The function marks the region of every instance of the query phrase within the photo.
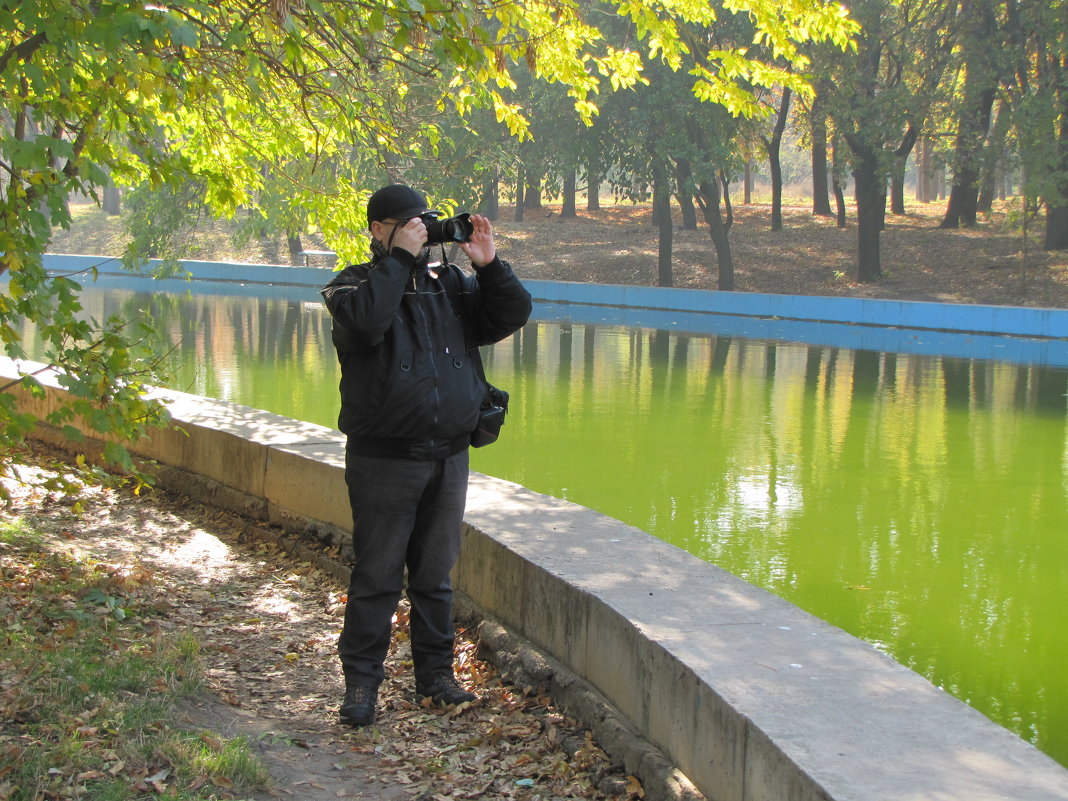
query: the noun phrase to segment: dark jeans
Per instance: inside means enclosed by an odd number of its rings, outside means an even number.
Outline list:
[[[345,473],[353,515],[355,563],[351,576],[344,625],[337,647],[346,679],[367,684],[380,682],[384,677],[383,663],[391,640],[391,622],[404,586],[404,572],[407,567],[407,594],[411,604],[410,632],[415,676],[418,680],[452,669],[454,631],[450,572],[458,558],[469,471],[469,455],[466,449],[444,460],[427,461],[361,456],[347,452]]]

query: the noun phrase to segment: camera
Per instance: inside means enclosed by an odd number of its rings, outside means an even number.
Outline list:
[[[470,214],[465,212],[450,218],[438,219],[437,212],[427,212],[419,216],[426,226],[427,234],[427,245],[455,242],[466,242],[470,240],[474,227],[470,220]]]

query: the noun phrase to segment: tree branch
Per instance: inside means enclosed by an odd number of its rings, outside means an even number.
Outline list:
[[[0,57],[0,73],[2,73],[7,69],[9,62],[16,59],[20,61],[26,61],[43,45],[47,42],[47,34],[44,32],[40,32],[18,44],[10,46]]]

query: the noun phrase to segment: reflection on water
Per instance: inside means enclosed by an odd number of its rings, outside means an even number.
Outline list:
[[[1068,764],[1068,685],[1061,679],[1068,660],[1068,624],[1062,611],[1068,594],[1068,450],[1066,423],[1067,370],[984,361],[871,352],[734,338],[554,322],[533,324],[484,355],[490,379],[512,392],[511,414],[498,444],[472,453],[475,468],[590,507],[639,527],[753,582],[866,639]],[[174,387],[332,426],[336,420],[338,372],[329,339],[329,320],[317,302],[199,296],[155,298],[153,314],[176,343]],[[85,294],[86,305],[96,316],[126,304],[146,308],[149,296],[116,291]]]

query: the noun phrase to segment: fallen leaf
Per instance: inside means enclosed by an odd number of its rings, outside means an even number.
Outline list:
[[[626,792],[633,797],[640,798],[645,798],[645,793],[640,781],[634,775],[629,775],[627,778]]]

